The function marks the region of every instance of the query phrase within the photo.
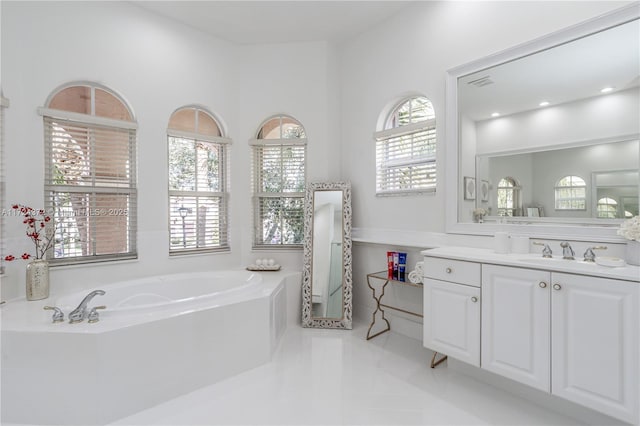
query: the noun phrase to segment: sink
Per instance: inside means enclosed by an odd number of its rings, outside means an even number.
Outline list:
[[[586,262],[582,260],[566,260],[561,257],[544,258],[542,257],[528,257],[518,259],[519,261],[528,263],[533,264],[547,266],[555,266],[553,267],[561,266],[563,267],[580,269],[589,268],[596,266],[595,262]]]

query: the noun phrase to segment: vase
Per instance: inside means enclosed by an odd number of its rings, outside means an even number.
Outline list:
[[[27,264],[26,271],[26,299],[32,301],[45,299],[49,297],[49,265],[48,261],[41,259],[36,259]]]
[[[630,265],[640,266],[640,241],[628,240],[626,246],[626,255],[625,259],[627,264]]]

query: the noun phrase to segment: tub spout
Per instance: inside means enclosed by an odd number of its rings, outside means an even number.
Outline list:
[[[73,310],[69,315],[69,323],[75,323],[82,322],[87,316],[87,305],[91,299],[97,295],[104,295],[106,291],[100,290],[94,290],[85,296],[76,309]]]

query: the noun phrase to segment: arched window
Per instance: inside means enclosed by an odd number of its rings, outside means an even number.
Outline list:
[[[136,180],[136,124],[133,113],[124,100],[112,90],[95,83],[72,83],[54,91],[40,112],[44,118],[45,142],[45,208],[52,213],[55,230],[55,241],[48,257],[57,263],[73,263],[101,261],[136,257],[136,221],[137,203]]]
[[[520,187],[512,177],[505,177],[499,181],[497,191],[497,208],[499,216],[517,216],[520,203]]]
[[[279,115],[266,120],[260,127],[255,138],[249,142],[252,146],[254,222],[254,247],[301,247],[304,227],[303,212],[306,171],[306,132],[301,123],[292,117],[285,115]]]
[[[597,218],[617,218],[617,207],[618,203],[614,199],[606,197],[598,199],[597,208]]]
[[[228,207],[227,147],[232,140],[223,137],[220,125],[211,113],[198,106],[185,106],[175,111],[170,118],[167,132],[168,136],[169,182],[169,210],[170,254],[228,250]]]
[[[406,193],[435,192],[436,188],[436,123],[433,105],[427,98],[419,96],[402,99],[388,116],[385,123],[384,129],[375,133],[376,145],[376,195],[394,195]]]
[[[581,177],[577,176],[568,175],[557,181],[555,188],[555,210],[586,210],[586,183]]]

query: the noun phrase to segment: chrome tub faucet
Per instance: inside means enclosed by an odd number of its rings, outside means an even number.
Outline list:
[[[75,323],[82,322],[88,315],[87,308],[87,304],[97,295],[104,295],[106,291],[100,290],[94,290],[85,296],[76,309],[75,309],[68,315],[69,319],[69,323]]]

